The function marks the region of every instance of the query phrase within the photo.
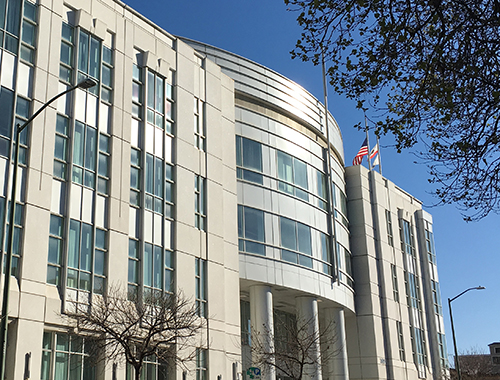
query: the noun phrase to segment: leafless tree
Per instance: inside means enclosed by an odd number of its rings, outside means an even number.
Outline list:
[[[460,367],[462,380],[495,380],[500,379],[500,373],[493,365],[491,356],[482,349],[472,348],[463,352],[459,355]],[[451,380],[458,378],[456,373],[453,369],[451,372]]]
[[[313,320],[275,317],[273,331],[266,330],[262,333],[252,333],[251,340],[251,348],[253,365],[260,368],[264,372],[275,369],[277,376],[287,377],[293,380],[301,380],[306,374],[310,376],[315,377],[321,369],[322,364],[327,363],[329,359],[339,353],[333,346],[337,339],[335,333],[335,324],[330,322],[325,328],[318,330],[311,327],[315,324]]]
[[[134,368],[136,380],[139,380],[144,361],[149,357],[154,356],[162,363],[184,363],[194,358],[196,350],[196,338],[203,326],[203,319],[199,318],[195,304],[181,294],[152,293],[141,300],[133,299],[125,292],[121,291],[117,288],[111,288],[105,297],[98,296],[94,297],[91,304],[85,307],[75,303],[64,315],[75,330],[90,337],[94,351],[99,353],[99,359],[108,362],[125,362]]]

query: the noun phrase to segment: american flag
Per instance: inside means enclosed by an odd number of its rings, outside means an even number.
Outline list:
[[[368,155],[368,147],[367,140],[365,137],[365,139],[357,154],[356,155],[353,160],[353,165],[360,165],[364,156]]]

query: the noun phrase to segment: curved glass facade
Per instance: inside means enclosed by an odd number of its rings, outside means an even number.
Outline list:
[[[243,299],[251,286],[257,284],[273,285],[274,306],[280,302],[278,294],[281,288],[290,291],[296,297],[306,294],[323,300],[322,306],[334,305],[353,310],[353,286],[346,203],[342,138],[339,127],[330,114],[328,119],[330,143],[332,202],[332,222],[329,224],[329,205],[327,179],[327,136],[325,128],[324,106],[308,92],[290,80],[271,70],[231,53],[190,40],[183,40],[192,47],[220,66],[223,72],[235,81],[236,160],[238,183],[238,226],[241,290]]]

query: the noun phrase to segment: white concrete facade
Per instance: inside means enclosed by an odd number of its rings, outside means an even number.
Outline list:
[[[440,300],[436,264],[428,261],[428,241],[432,241],[432,219],[415,199],[375,173],[368,174],[363,167],[345,168],[342,135],[333,115],[327,115],[330,141],[326,137],[324,108],[316,98],[289,79],[250,60],[198,42],[176,38],[118,0],[6,0],[7,21],[0,28],[7,36],[0,52],[0,108],[5,115],[0,124],[0,234],[7,230],[7,207],[12,172],[10,160],[13,123],[24,120],[55,95],[89,75],[99,83],[95,89],[78,90],[56,102],[33,122],[23,143],[16,217],[16,246],[10,298],[7,379],[73,380],[70,361],[87,359],[60,342],[73,339],[62,315],[75,302],[85,307],[111,287],[142,293],[179,291],[198,304],[206,324],[198,343],[207,360],[167,370],[169,380],[243,379],[252,363],[251,335],[267,336],[266,345],[272,350],[276,316],[307,323],[309,337],[328,331],[312,349],[314,363],[305,367],[304,377],[312,380],[397,379],[438,378],[444,334],[442,317],[435,301]],[[396,232],[391,246],[387,241],[384,208],[390,211],[394,221],[407,220],[412,231],[414,255],[403,255]],[[92,376],[81,370],[78,380],[126,379],[126,366],[100,363]],[[403,277],[407,272],[422,282],[414,309],[406,304]],[[425,334],[425,345],[413,359],[411,344],[414,332]],[[392,266],[397,268],[400,300],[393,303]],[[285,377],[273,368],[261,374],[267,380]],[[398,330],[402,334],[406,356],[400,361]],[[158,380],[163,380],[158,363],[149,363]]]

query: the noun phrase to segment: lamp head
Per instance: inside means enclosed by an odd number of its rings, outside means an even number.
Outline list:
[[[88,89],[97,85],[97,82],[94,80],[90,78],[87,78],[77,84],[77,87],[84,89]]]
[[[484,290],[486,288],[483,286],[479,286],[474,289],[480,290]]]

